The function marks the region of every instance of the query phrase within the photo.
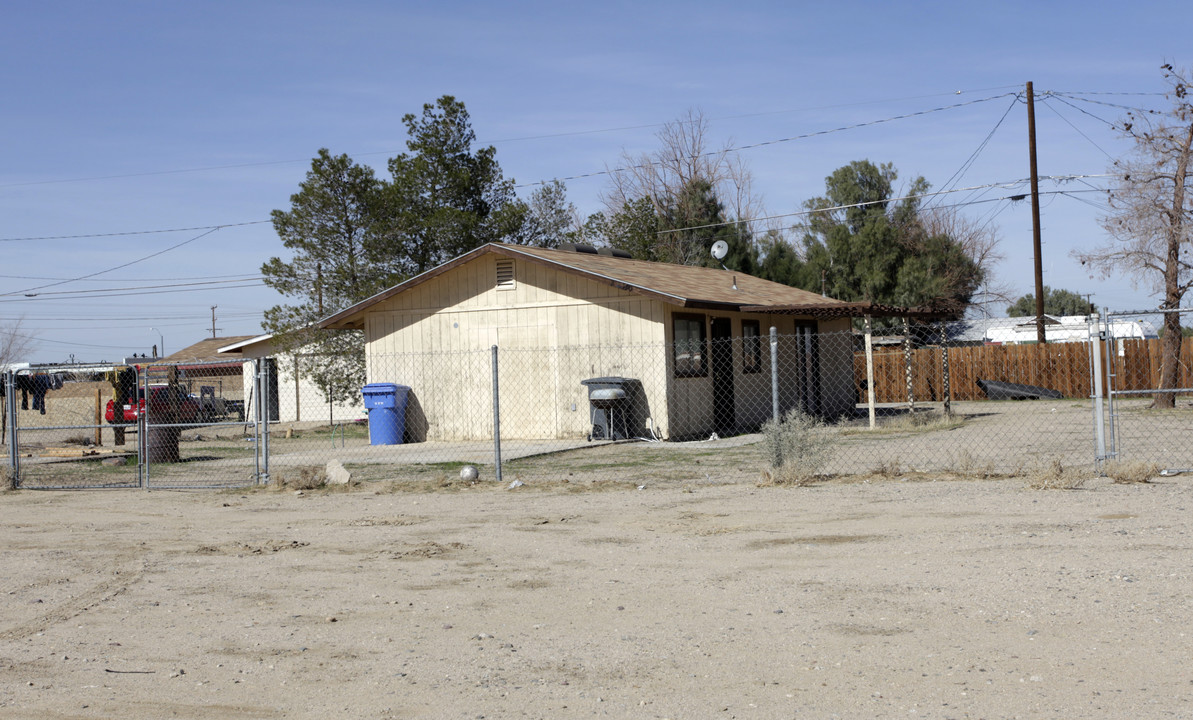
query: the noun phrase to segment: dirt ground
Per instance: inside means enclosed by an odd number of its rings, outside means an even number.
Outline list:
[[[1076,491],[1032,491],[1022,480],[834,483],[809,487],[758,487],[751,482],[631,486],[495,486],[410,493],[368,483],[346,491],[20,491],[0,494],[0,538],[5,594],[0,622],[0,716],[7,718],[907,718],[1171,718],[1193,714],[1191,662],[1191,480],[1180,476],[1140,486],[1092,480]]]

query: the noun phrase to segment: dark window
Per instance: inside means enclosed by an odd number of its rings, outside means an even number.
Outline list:
[[[675,377],[699,377],[707,375],[706,344],[706,327],[704,315],[675,314],[673,318]]]
[[[759,320],[742,320],[742,329],[743,373],[759,373],[762,369],[760,327]]]

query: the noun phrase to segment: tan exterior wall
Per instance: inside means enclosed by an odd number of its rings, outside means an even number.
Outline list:
[[[514,261],[514,283],[509,289],[496,287],[498,258],[487,254],[378,305],[366,318],[367,368],[369,382],[393,382],[411,386],[413,403],[406,419],[416,439],[451,440],[488,438],[492,432],[491,346],[499,345],[502,435],[511,438],[584,437],[592,429],[587,393],[580,380],[614,375],[641,379],[653,422],[666,424],[666,376],[663,370],[663,305],[654,300],[522,260]]]

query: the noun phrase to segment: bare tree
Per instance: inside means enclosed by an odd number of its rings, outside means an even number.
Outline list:
[[[962,250],[980,269],[982,278],[982,300],[971,303],[979,308],[1000,307],[1013,301],[1014,290],[1010,283],[996,276],[994,268],[1005,259],[997,227],[987,223],[979,223],[963,215],[955,208],[934,207],[921,210],[918,219],[927,234],[948,236],[960,243]]]
[[[1101,275],[1122,274],[1148,286],[1161,296],[1160,310],[1177,310],[1193,282],[1190,247],[1193,224],[1193,194],[1189,194],[1189,165],[1193,142],[1193,107],[1189,100],[1189,72],[1164,64],[1163,75],[1171,89],[1166,94],[1173,108],[1155,118],[1144,112],[1130,112],[1118,127],[1135,145],[1130,156],[1113,164],[1119,182],[1109,193],[1110,212],[1101,223],[1112,239],[1106,244],[1088,252],[1074,252],[1075,257]],[[1182,337],[1179,313],[1164,313],[1160,389],[1176,388]],[[1176,403],[1173,392],[1156,395],[1152,406],[1170,408]]]
[[[689,110],[684,117],[664,125],[656,135],[660,146],[657,150],[634,157],[623,151],[618,168],[610,173],[610,184],[601,197],[610,216],[616,215],[627,205],[644,198],[650,201],[657,215],[661,217],[681,206],[690,190],[706,183],[731,219],[748,222],[763,214],[761,197],[754,193],[752,175],[739,154],[734,151],[731,140],[719,148],[713,150],[708,138],[709,122],[700,110]],[[669,254],[678,258],[697,257],[681,249]]]
[[[22,317],[8,322],[0,323],[0,368],[7,368],[9,365],[27,360],[34,347],[33,338],[24,332]]]

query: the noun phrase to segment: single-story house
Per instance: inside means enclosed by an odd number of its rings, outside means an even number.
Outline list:
[[[242,363],[238,360],[230,360],[217,352],[221,346],[243,341],[252,336],[230,336],[205,339],[160,359],[136,359],[137,364],[153,367],[159,363],[176,366],[178,379],[189,393],[199,398],[209,397],[235,403],[248,403],[251,397],[245,392]]]
[[[275,411],[273,419],[283,422],[315,422],[333,424],[365,418],[362,404],[328,403],[322,390],[300,372],[302,364],[319,362],[318,357],[304,353],[280,355],[272,340],[272,333],[238,339],[217,349],[221,356],[235,358],[244,363],[243,382],[243,395],[250,398],[254,384],[252,360],[265,357],[269,362],[271,403]]]
[[[556,249],[488,243],[322,320],[320,327],[365,332],[367,382],[404,384],[412,389],[406,421],[408,439],[460,440],[492,437],[490,346],[499,346],[501,435],[513,439],[583,437],[594,429],[586,380],[608,377],[633,378],[637,397],[627,430],[629,435],[674,439],[753,430],[773,414],[769,329],[775,326],[779,336],[777,375],[781,410],[799,406],[826,417],[854,411],[856,402],[850,318],[885,310],[866,303],[848,303],[725,269],[638,261],[618,252],[584,246]]]

